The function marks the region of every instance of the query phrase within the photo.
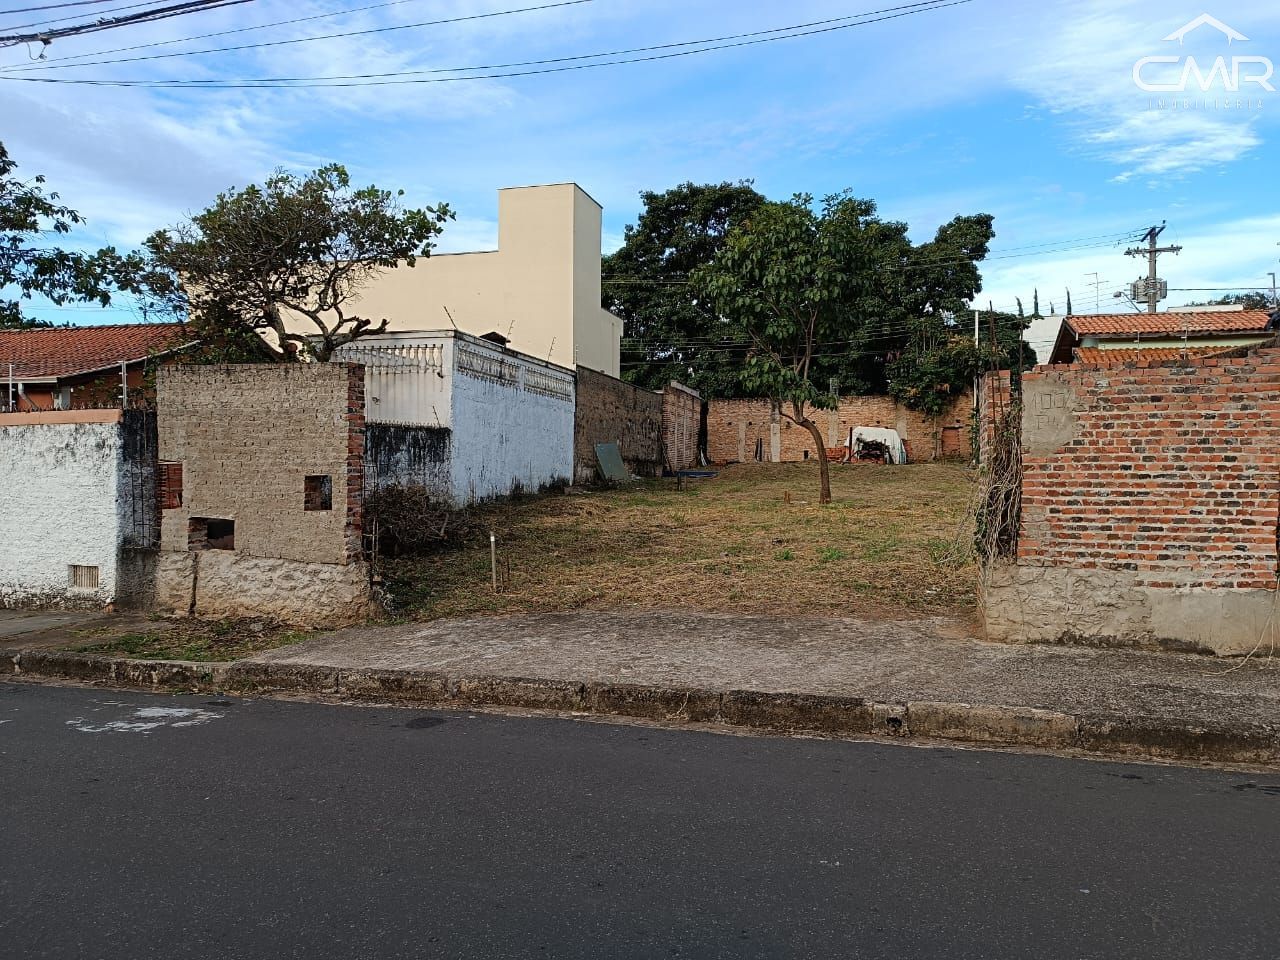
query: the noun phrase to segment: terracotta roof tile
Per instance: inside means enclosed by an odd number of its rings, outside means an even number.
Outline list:
[[[1271,313],[1266,310],[1246,310],[1231,312],[1180,312],[1149,314],[1145,313],[1086,315],[1073,315],[1065,321],[1079,335],[1126,336],[1142,334],[1157,334],[1176,335],[1188,332],[1198,333],[1215,332],[1264,332],[1271,326]]]
[[[1236,347],[1218,345],[1211,347],[1190,347],[1186,349],[1165,347],[1153,348],[1113,349],[1091,348],[1076,348],[1074,352],[1074,362],[1099,365],[1117,365],[1140,361],[1161,361],[1181,359],[1185,356],[1194,357],[1208,356],[1236,349]]]
[[[18,330],[0,330],[0,379],[8,378],[8,364],[13,363],[15,379],[40,379],[68,376],[101,369],[123,362],[134,361],[190,343],[194,339],[181,323],[142,323],[64,328],[41,328]]]

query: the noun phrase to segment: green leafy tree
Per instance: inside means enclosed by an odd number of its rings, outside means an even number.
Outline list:
[[[985,214],[959,216],[938,228],[932,240],[914,246],[907,238],[905,224],[893,224],[893,230],[882,232],[875,276],[862,285],[849,307],[852,317],[846,341],[825,344],[817,354],[813,375],[816,383],[837,382],[843,394],[893,394],[893,385],[908,370],[913,386],[929,388],[930,383],[946,391],[954,361],[952,341],[959,337],[964,322],[958,318],[972,316],[967,305],[981,289],[980,261],[986,256],[994,233],[992,216]]]
[[[810,415],[814,410],[835,407],[836,399],[814,373],[823,343],[848,341],[865,322],[863,310],[882,301],[877,277],[899,263],[905,242],[905,224],[880,221],[874,202],[841,194],[827,197],[816,211],[810,196],[798,195],[789,202],[767,202],[731,230],[712,263],[694,272],[694,284],[717,312],[750,343],[742,374],[744,386],[771,400],[782,416],[810,432],[815,442],[820,473],[820,504],[831,502],[829,471],[822,431]]]
[[[673,379],[687,383],[710,397],[740,393],[740,364],[731,359],[742,355],[733,333],[688,280],[695,271],[711,263],[722,248],[729,230],[766,201],[747,181],[712,184],[685,183],[661,193],[648,191],[641,193],[644,209],[636,224],[626,226],[623,246],[603,260],[603,305],[624,320],[621,360],[625,379],[649,389],[660,389]]]
[[[969,332],[960,332],[955,324],[944,338],[915,354],[904,354],[890,364],[890,395],[907,406],[935,418],[943,414],[959,394],[972,387],[976,376],[991,370],[1011,370],[1016,380],[1020,373],[1033,367],[1037,361],[1036,352],[1024,342],[1022,334],[1030,326],[1031,318],[1023,315],[1019,300],[1019,312],[1015,314],[983,311],[980,316],[978,343]]]
[[[17,165],[0,142],[0,329],[51,325],[25,314],[23,302],[40,295],[55,304],[95,302],[103,306],[110,305],[112,292],[122,277],[128,277],[137,262],[108,247],[93,253],[69,251],[47,244],[50,236],[65,236],[84,221],[80,214],[58,202],[59,194],[44,190],[45,178],[40,174],[24,180],[14,175]]]
[[[1198,303],[1188,304],[1188,306],[1198,306],[1202,305],[1213,306],[1238,305],[1248,310],[1267,309],[1276,309],[1277,305],[1269,292],[1253,291],[1254,292],[1230,294],[1202,304]]]
[[[139,285],[147,291],[153,304],[187,317],[198,334],[211,342],[242,343],[245,330],[263,333],[280,359],[307,355],[324,362],[339,347],[362,336],[386,331],[388,318],[363,315],[355,302],[361,289],[379,272],[404,266],[413,267],[418,257],[428,256],[445,223],[454,216],[447,203],[413,210],[400,207],[402,191],[392,192],[372,186],[353,190],[346,169],[334,163],[303,177],[280,170],[261,184],[220,194],[211,207],[177,227],[156,232],[145,243],[151,262]],[[289,319],[300,319],[307,332],[298,332]]]

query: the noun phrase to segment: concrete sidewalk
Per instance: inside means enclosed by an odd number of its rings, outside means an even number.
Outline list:
[[[228,665],[166,665],[32,651],[14,660],[12,672],[76,675],[107,680],[259,692],[280,689],[367,699],[556,709],[844,735],[919,736],[1225,762],[1280,763],[1280,662],[1261,654],[1247,661],[1133,650],[993,644],[970,639],[951,621],[812,620],[677,612],[627,611],[508,616],[341,630]]]
[[[884,702],[929,701],[1001,704],[1064,712],[1172,718],[1209,724],[1227,718],[1246,724],[1280,723],[1280,658],[1228,659],[1133,650],[989,643],[961,637],[956,623],[941,619],[887,622],[637,611],[524,615],[342,630],[250,659],[256,662],[344,670],[382,670],[695,688],[710,691],[751,691],[865,698]]]

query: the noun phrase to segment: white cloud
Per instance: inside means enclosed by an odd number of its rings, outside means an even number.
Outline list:
[[[1153,14],[1151,4],[1130,0],[1093,0],[1075,7],[1037,8],[1038,25],[1025,22],[1017,32],[1021,41],[1030,34],[1045,37],[1041,44],[1011,43],[1002,52],[1011,59],[1013,81],[1067,127],[1079,152],[1121,167],[1113,182],[1126,182],[1140,176],[1162,177],[1179,176],[1231,164],[1262,144],[1265,113],[1257,109],[1177,109],[1135,86],[1132,67],[1142,56],[1196,53],[1207,63],[1226,50],[1224,38],[1207,29],[1187,38],[1186,45],[1173,50],[1161,38],[1194,17],[1199,7],[1163,6]],[[1236,4],[1230,18],[1253,36],[1273,37],[1278,18],[1273,4],[1255,1]],[[1271,52],[1265,38],[1253,53]],[[1280,104],[1276,94],[1265,94],[1274,100],[1273,107]],[[1280,63],[1280,49],[1274,50],[1275,59]]]

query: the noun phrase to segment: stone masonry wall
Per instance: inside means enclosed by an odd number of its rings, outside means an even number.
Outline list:
[[[578,366],[574,424],[574,483],[589,483],[598,477],[595,443],[618,442],[625,466],[636,476],[656,476],[661,474],[663,461],[662,438],[663,396],[602,373]]]
[[[364,482],[364,368],[353,364],[226,365],[162,367],[156,388],[160,461],[180,463],[182,480],[181,503],[162,511],[157,603],[162,607],[219,616],[234,612],[276,617],[294,622],[332,622],[359,619],[368,606],[367,579],[361,562]],[[234,522],[232,548],[219,550],[203,542],[200,527],[206,519]],[[324,571],[326,567],[352,567],[350,571]]]
[[[985,595],[988,632],[1004,639],[1098,639],[1143,640],[1201,647],[1221,652],[1241,652],[1280,632],[1274,613],[1280,558],[1277,553],[1278,475],[1280,468],[1280,349],[1271,347],[1243,355],[1107,367],[1080,365],[1042,367],[1024,376],[1022,520],[1016,567],[997,572]]]
[[[846,438],[849,429],[859,427],[882,427],[896,429],[906,444],[909,458],[915,461],[929,461],[943,456],[945,430],[948,453],[954,446],[957,456],[967,457],[969,453],[969,425],[973,401],[971,393],[965,391],[936,421],[917,411],[911,410],[887,396],[866,396],[842,398],[836,411],[817,410],[811,417],[822,427],[829,448],[833,448]],[[776,449],[780,461],[800,461],[817,455],[811,433],[786,419],[774,416],[769,401],[760,399],[709,400],[707,423],[708,457],[713,462],[744,462],[754,460],[758,445],[766,462],[774,460],[771,451]]]

